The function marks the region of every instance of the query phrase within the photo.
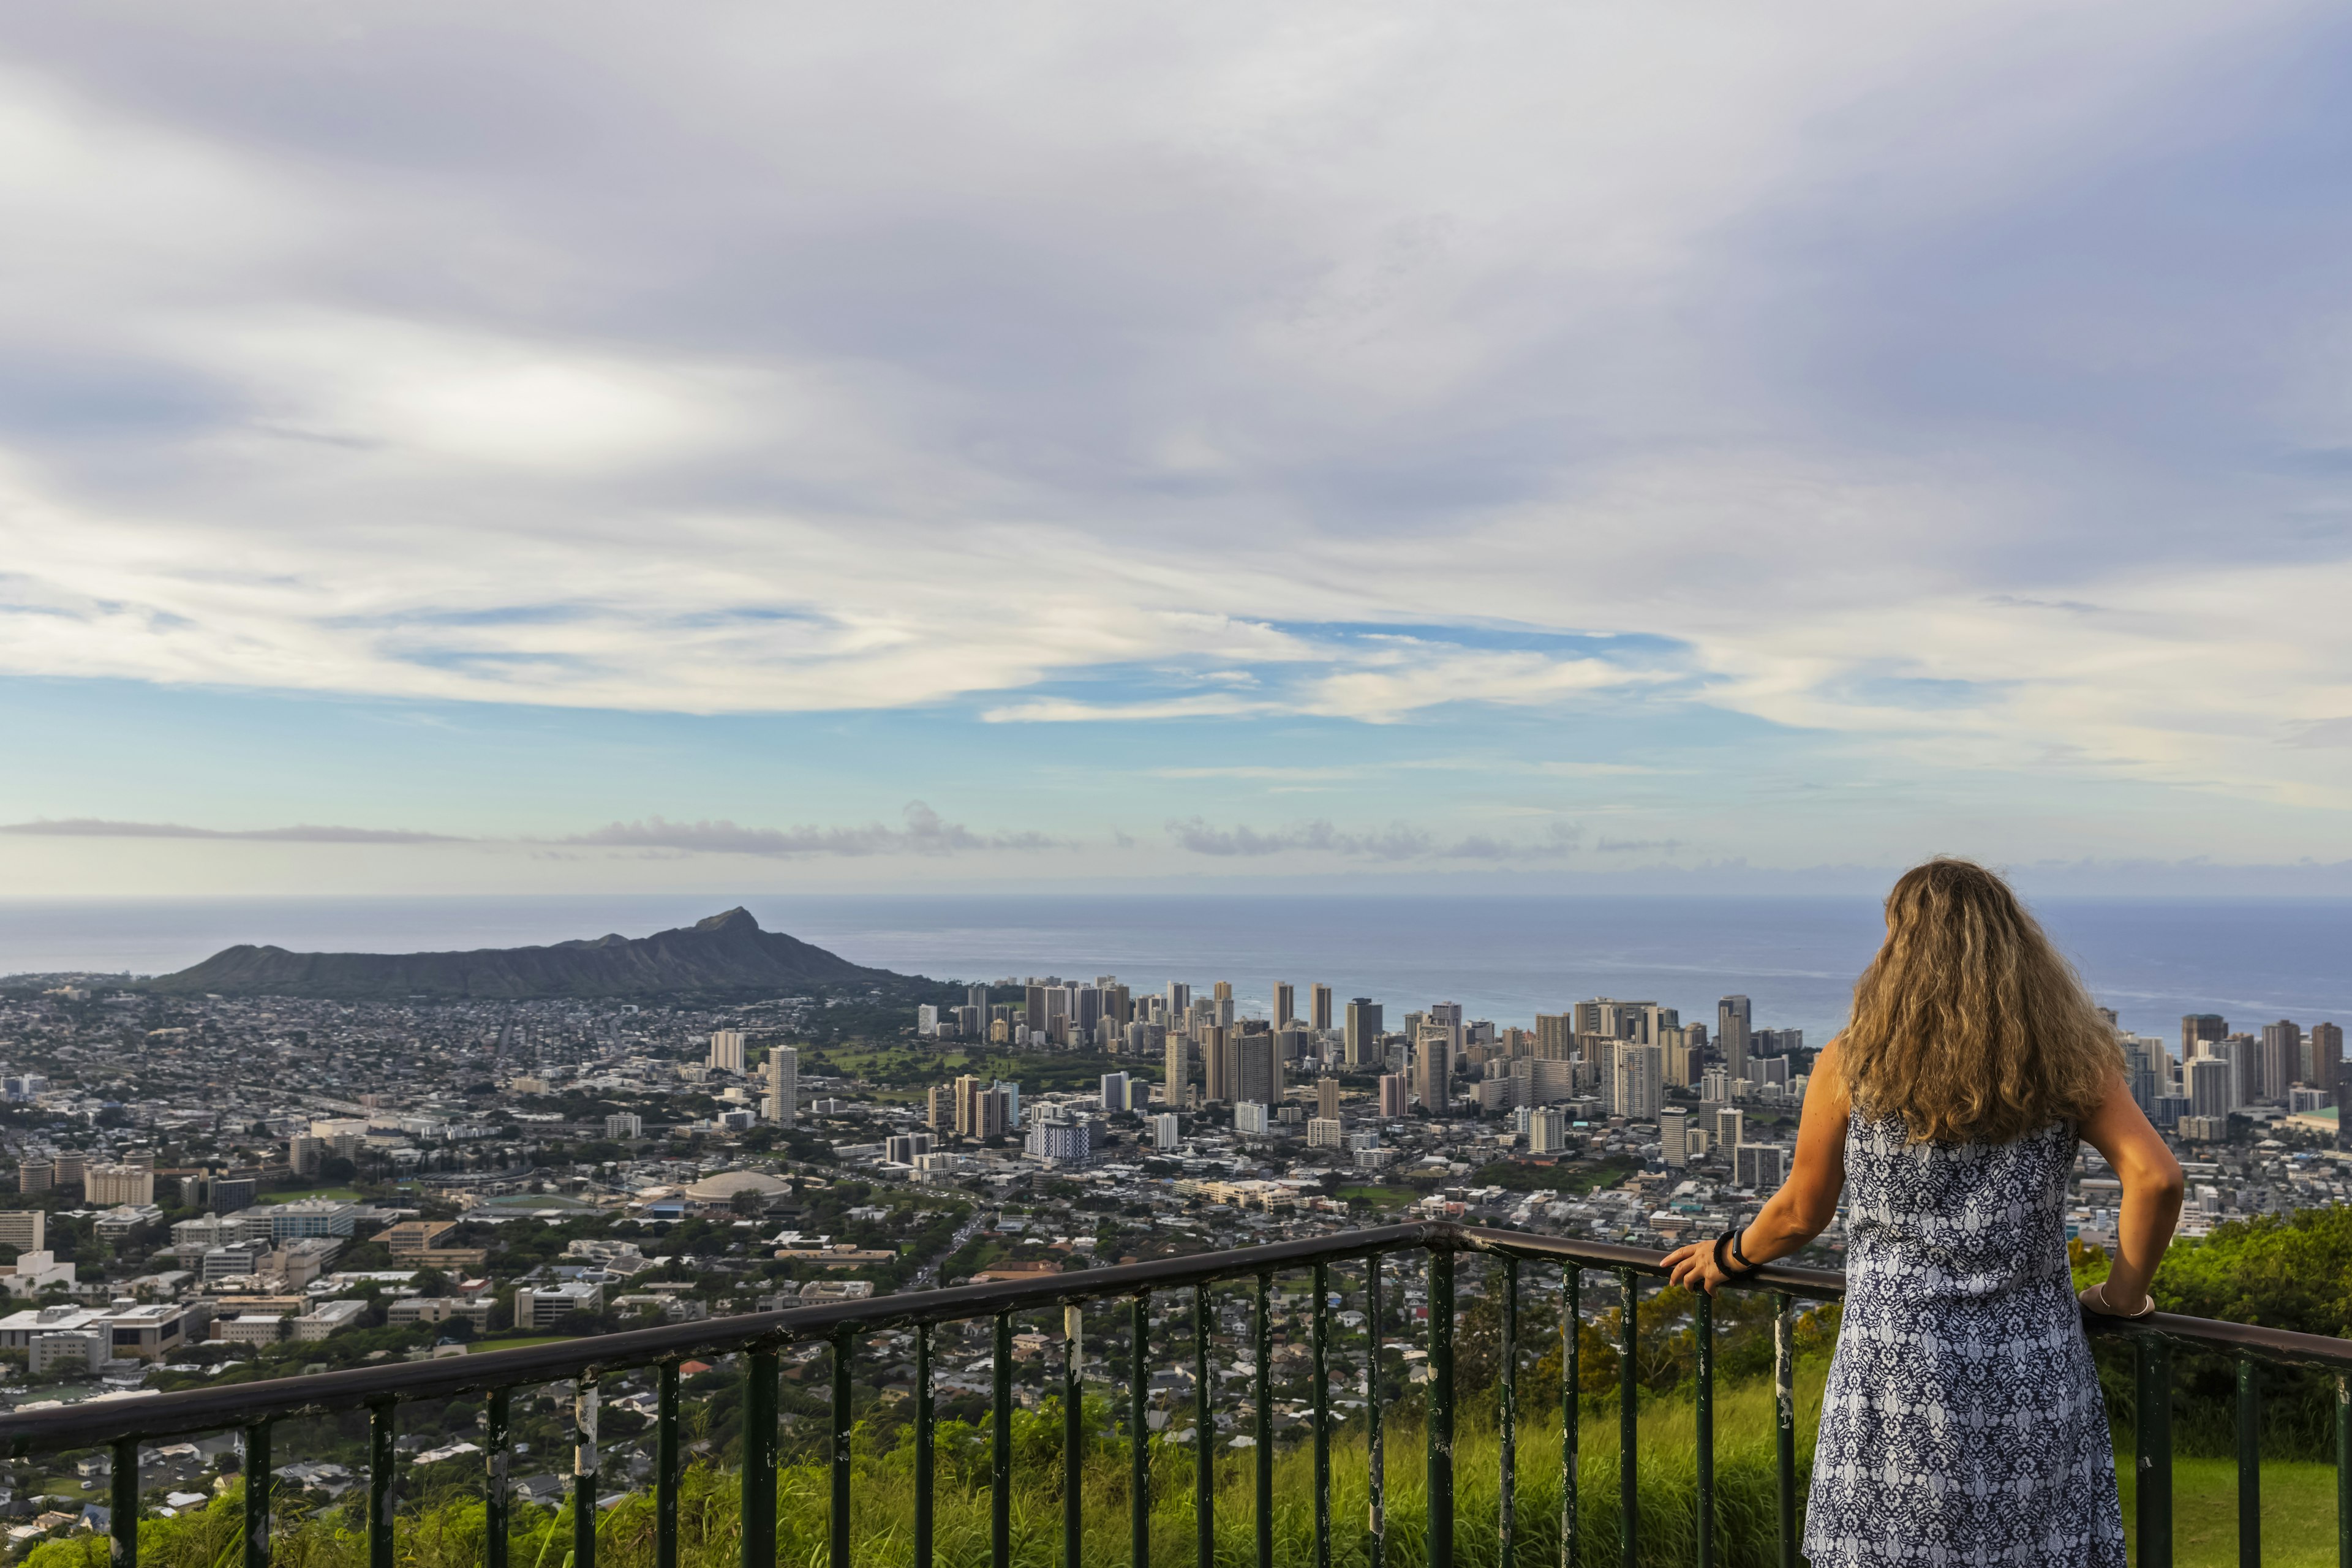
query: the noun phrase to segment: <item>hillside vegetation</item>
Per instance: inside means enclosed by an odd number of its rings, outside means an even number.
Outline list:
[[[1719,1389],[1717,1404],[1717,1561],[1727,1568],[1770,1568],[1777,1563],[1776,1483],[1769,1384],[1755,1378]],[[1638,1471],[1642,1563],[1679,1568],[1696,1560],[1693,1419],[1687,1392],[1643,1403]],[[945,1422],[939,1436],[935,1559],[940,1568],[981,1568],[990,1561],[989,1436],[983,1426]],[[900,1568],[913,1562],[913,1450],[903,1440],[877,1452],[861,1426],[854,1450],[853,1558],[863,1568]],[[1060,1411],[1051,1400],[1039,1412],[1016,1412],[1013,1561],[1025,1568],[1060,1568]],[[2334,1562],[2333,1470],[2324,1466],[2268,1464],[2265,1468],[2265,1563],[2315,1568]],[[408,1568],[479,1568],[486,1516],[474,1480],[441,1482],[401,1509],[397,1560]],[[1087,1400],[1083,1563],[1101,1568],[1129,1563],[1128,1466],[1124,1444],[1108,1436],[1108,1405]],[[1526,1422],[1518,1444],[1519,1568],[1559,1563],[1559,1430],[1557,1416]],[[2189,1459],[2177,1475],[2177,1563],[2186,1568],[2235,1562],[2234,1490],[2227,1464]],[[1619,1476],[1615,1413],[1602,1409],[1580,1422],[1579,1561],[1591,1565],[1618,1562]],[[739,1568],[739,1477],[697,1465],[682,1485],[680,1568]],[[1497,1439],[1491,1426],[1464,1432],[1456,1445],[1456,1561],[1475,1568],[1496,1565]],[[155,1568],[214,1568],[236,1562],[242,1522],[234,1496],[198,1510],[142,1525],[140,1561]],[[1395,1423],[1388,1432],[1386,1564],[1425,1561],[1424,1438],[1418,1427]],[[779,1471],[778,1562],[815,1566],[827,1561],[829,1477],[823,1464],[801,1461]],[[273,1556],[285,1568],[363,1568],[367,1553],[357,1505],[280,1519]],[[1185,1447],[1153,1444],[1152,1563],[1166,1568],[1195,1563],[1192,1458]],[[1333,1447],[1334,1563],[1367,1568],[1368,1465],[1360,1426]],[[1276,1561],[1291,1568],[1313,1563],[1312,1452],[1299,1443],[1277,1457],[1276,1488]],[[1219,1454],[1215,1524],[1220,1564],[1255,1563],[1254,1454],[1228,1448]],[[653,1500],[640,1494],[600,1515],[595,1552],[600,1568],[652,1568]],[[517,1568],[568,1568],[573,1555],[569,1510],[516,1509],[508,1559]],[[1800,1368],[1798,1461],[1801,1501],[1826,1361],[1816,1354]],[[106,1568],[104,1538],[85,1536],[37,1547],[26,1568]],[[2124,1517],[2131,1518],[2127,1460]]]

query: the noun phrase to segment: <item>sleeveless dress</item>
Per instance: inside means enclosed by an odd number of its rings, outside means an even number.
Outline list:
[[[1908,1144],[1899,1121],[1866,1119],[1857,1110],[1849,1123],[1845,1157],[1847,1289],[1839,1341],[1827,1378],[1803,1542],[1814,1568],[1886,1563],[2126,1568],[2125,1546],[2108,1422],[2065,1258],[2064,1198],[2077,1139],[2073,1122],[2059,1122],[2005,1144]]]

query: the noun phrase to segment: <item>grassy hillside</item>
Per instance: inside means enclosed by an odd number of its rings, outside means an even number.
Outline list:
[[[1764,1568],[1777,1562],[1769,1389],[1753,1383],[1721,1390],[1717,1403],[1718,1562],[1729,1568]],[[1686,1397],[1644,1404],[1639,1470],[1643,1562],[1664,1565],[1695,1562],[1692,1417]],[[940,1434],[936,1542],[940,1568],[978,1568],[989,1559],[988,1438],[984,1430],[951,1422]],[[2315,1568],[2334,1561],[2333,1470],[2322,1465],[2273,1463],[2265,1467],[2265,1563]],[[1014,1562],[1039,1568],[1060,1564],[1059,1415],[1050,1408],[1015,1418]],[[855,1454],[854,1553],[861,1568],[912,1563],[912,1450],[875,1453],[861,1444]],[[475,1568],[483,1559],[484,1510],[469,1482],[445,1482],[403,1500],[398,1558],[415,1568]],[[2182,1460],[2177,1475],[2177,1559],[2183,1568],[2235,1561],[2233,1471],[2223,1461]],[[1107,1410],[1089,1400],[1085,1563],[1107,1567],[1129,1563],[1127,1461],[1120,1444],[1102,1438]],[[1525,1568],[1558,1563],[1559,1447],[1557,1420],[1528,1422],[1520,1442],[1518,1563]],[[1580,1555],[1587,1564],[1616,1562],[1618,1477],[1615,1417],[1608,1413],[1581,1422]],[[737,1477],[697,1467],[683,1488],[681,1561],[685,1568],[737,1568]],[[210,1568],[232,1561],[242,1525],[234,1500],[142,1527],[141,1562],[160,1568]],[[1465,1434],[1457,1445],[1457,1558],[1467,1565],[1495,1564],[1497,1444],[1492,1429]],[[1426,1503],[1422,1433],[1392,1427],[1389,1434],[1387,1563],[1422,1562]],[[822,1564],[827,1552],[829,1478],[820,1466],[798,1466],[779,1475],[779,1561]],[[1171,1568],[1195,1561],[1191,1456],[1178,1447],[1154,1450],[1153,1563]],[[288,1568],[362,1568],[366,1552],[355,1509],[281,1521],[275,1558]],[[1367,1465],[1360,1427],[1334,1446],[1335,1563],[1353,1568],[1366,1563]],[[1303,1445],[1284,1449],[1276,1464],[1276,1560],[1287,1565],[1312,1562],[1312,1457]],[[1215,1517],[1221,1563],[1255,1562],[1255,1468],[1249,1450],[1222,1451]],[[650,1568],[653,1553],[651,1498],[635,1497],[602,1515],[596,1534],[599,1568]],[[519,1568],[566,1568],[572,1552],[568,1510],[517,1510],[509,1560]],[[28,1568],[104,1568],[105,1542],[89,1537],[38,1547]],[[1815,1361],[1800,1379],[1800,1486],[1817,1415],[1822,1366]]]

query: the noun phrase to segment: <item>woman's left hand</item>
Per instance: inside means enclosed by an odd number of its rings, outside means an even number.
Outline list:
[[[1669,1278],[1673,1284],[1711,1295],[1729,1278],[1716,1265],[1713,1239],[1685,1245],[1669,1254],[1665,1261]]]

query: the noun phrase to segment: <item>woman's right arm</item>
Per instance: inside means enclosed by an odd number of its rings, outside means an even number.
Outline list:
[[[2179,1164],[2131,1096],[2121,1074],[2116,1075],[2100,1107],[2081,1126],[2081,1136],[2105,1157],[2122,1184],[2116,1260],[2095,1306],[2128,1316],[2143,1309],[2154,1276],[2171,1238],[2181,1210],[2184,1181]]]

